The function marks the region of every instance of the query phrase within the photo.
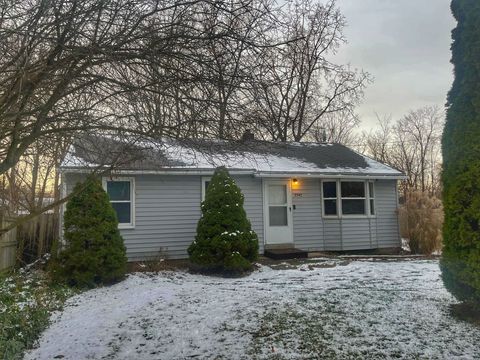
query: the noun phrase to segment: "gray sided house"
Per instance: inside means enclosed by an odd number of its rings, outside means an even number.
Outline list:
[[[103,185],[117,213],[129,260],[144,260],[162,255],[174,259],[187,257],[187,248],[195,238],[197,222],[201,216],[200,205],[215,167],[226,166],[245,196],[245,210],[259,238],[261,254],[266,248],[291,247],[307,251],[342,251],[396,248],[401,246],[397,216],[398,199],[396,182],[404,177],[402,173],[339,144],[315,143],[277,143],[246,139],[239,141],[184,141],[141,139],[127,140],[114,137],[86,136],[73,145],[60,168],[64,194],[70,193],[77,182],[81,181],[92,171],[103,171]]]

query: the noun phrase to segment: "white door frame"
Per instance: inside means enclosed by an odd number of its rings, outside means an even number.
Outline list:
[[[273,245],[280,245],[284,244],[293,245],[294,241],[293,236],[293,223],[292,200],[292,195],[291,182],[289,178],[285,179],[263,179],[263,192],[264,236],[264,245],[268,246]],[[272,235],[270,230],[269,219],[269,204],[268,195],[269,191],[268,186],[271,185],[286,185],[287,195],[287,217],[288,227],[282,227],[283,229],[282,233],[283,237],[283,241],[269,241],[269,239]]]

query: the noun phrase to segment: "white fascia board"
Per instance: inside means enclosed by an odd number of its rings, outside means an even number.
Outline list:
[[[204,175],[209,176],[213,175],[215,169],[175,169],[153,170],[122,170],[112,169],[110,173],[117,175]],[[60,173],[88,173],[94,170],[103,170],[100,168],[95,169],[93,168],[60,168]],[[256,170],[249,169],[241,170],[237,170],[229,170],[229,173],[233,175],[254,175]]]
[[[397,175],[352,173],[352,174],[319,173],[311,172],[302,173],[298,172],[293,173],[281,172],[258,172],[253,169],[233,169],[228,171],[232,175],[252,175],[261,178],[287,177],[291,178],[295,177],[302,178],[314,178],[327,179],[331,178],[360,179],[364,180],[373,179],[380,179],[403,180],[408,178],[402,174]],[[124,175],[194,175],[209,176],[213,175],[215,169],[175,169],[154,170],[111,170],[111,174]],[[89,173],[93,170],[101,170],[101,168],[75,168],[59,167],[59,173]]]
[[[267,178],[276,177],[287,177],[294,178],[292,177],[305,178],[336,179],[340,178],[351,179],[360,179],[364,180],[373,179],[383,179],[400,180],[404,180],[408,178],[404,175],[397,175],[375,174],[365,174],[357,173],[359,174],[351,173],[353,174],[317,173],[287,173],[263,172],[259,172],[254,174],[255,177]]]

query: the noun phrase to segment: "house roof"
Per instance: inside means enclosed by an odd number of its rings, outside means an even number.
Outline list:
[[[96,167],[112,167],[115,171],[136,173],[137,172],[212,172],[217,166],[226,166],[230,171],[247,172],[260,176],[291,175],[330,176],[335,175],[404,178],[403,174],[399,171],[361,154],[343,145],[332,143],[303,143],[294,142],[284,143],[255,140],[241,141],[207,140],[184,140],[156,139],[144,137],[117,137],[96,135],[94,136],[84,136],[75,141],[61,165],[60,169],[65,172],[89,169]]]

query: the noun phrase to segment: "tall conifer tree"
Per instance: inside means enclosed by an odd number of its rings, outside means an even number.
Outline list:
[[[444,249],[441,263],[443,279],[447,288],[460,300],[480,306],[480,110],[480,0],[453,0],[451,6],[453,14],[458,23],[452,34],[452,60],[455,78],[448,96],[447,119],[442,141],[444,165],[443,180],[445,213],[444,236]]]

